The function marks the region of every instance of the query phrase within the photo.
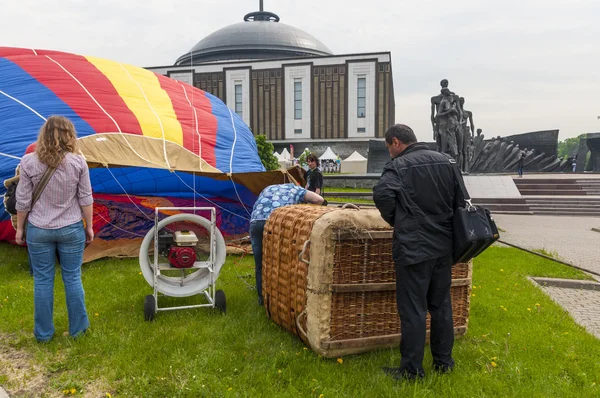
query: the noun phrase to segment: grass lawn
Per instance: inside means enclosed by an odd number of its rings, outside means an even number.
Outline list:
[[[580,327],[557,305],[525,279],[529,275],[536,276],[587,279],[580,271],[510,248],[490,248],[475,261],[470,319],[467,334],[456,342],[454,354],[457,365],[453,373],[441,376],[431,372],[431,355],[425,357],[426,380],[416,383],[399,383],[384,375],[381,366],[397,366],[400,356],[397,348],[335,360],[320,358],[305,347],[298,338],[281,329],[268,319],[263,308],[257,305],[255,292],[249,288],[253,283],[253,258],[229,256],[217,285],[227,293],[227,315],[206,308],[159,312],[154,322],[143,321],[143,298],[152,291],[141,274],[136,259],[113,259],[96,261],[83,266],[83,280],[91,323],[88,333],[76,341],[63,335],[68,328],[62,283],[58,274],[55,302],[56,336],[49,344],[37,344],[33,337],[33,282],[26,269],[25,249],[1,243],[0,256],[4,259],[0,267],[0,385],[16,396],[74,396],[215,397],[548,397],[600,397],[600,342]],[[191,303],[195,298],[165,298],[161,303]]]
[[[329,203],[348,203],[363,204],[367,204],[373,206],[374,206],[374,202],[371,200],[358,198],[350,197],[332,197],[326,196],[325,198],[327,199]]]
[[[361,192],[373,194],[373,189],[371,188],[350,188],[346,187],[342,188],[331,187],[325,186],[325,193],[330,192]]]

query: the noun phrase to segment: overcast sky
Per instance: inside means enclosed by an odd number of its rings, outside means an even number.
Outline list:
[[[560,140],[583,133],[600,131],[600,27],[600,0],[463,0],[459,1],[419,0],[368,0],[265,0],[265,10],[277,13],[282,22],[307,31],[328,46],[334,54],[391,51],[396,105],[396,121],[410,125],[421,140],[431,141],[430,97],[439,93],[441,78],[450,80],[450,89],[466,98],[465,109],[473,111],[475,127],[482,128],[486,136],[506,135],[546,129],[560,129]],[[3,2],[0,13],[0,46],[52,49],[107,58],[140,66],[170,65],[197,42],[217,29],[241,21],[245,14],[259,9],[257,0],[54,0],[22,0]]]

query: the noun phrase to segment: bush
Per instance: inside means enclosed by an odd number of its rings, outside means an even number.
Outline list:
[[[279,170],[280,166],[277,159],[273,154],[274,150],[274,146],[269,142],[267,140],[265,135],[256,135],[255,138],[257,146],[259,156],[263,165],[267,171],[274,170]]]
[[[307,158],[309,154],[310,156],[310,151],[306,150],[298,157],[298,162],[300,166],[305,167],[307,166]]]

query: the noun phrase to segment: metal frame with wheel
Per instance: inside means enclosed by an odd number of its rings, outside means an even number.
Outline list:
[[[226,300],[225,293],[221,290],[216,290],[216,281],[221,268],[225,261],[226,249],[223,237],[216,225],[216,211],[214,207],[155,207],[154,228],[147,233],[141,244],[139,257],[140,267],[146,280],[153,288],[153,294],[146,296],[144,302],[144,318],[148,321],[154,320],[157,311],[159,311],[205,307],[218,308],[222,313],[226,313]],[[203,227],[210,231],[210,254],[207,261],[195,261],[191,267],[182,269],[173,267],[168,263],[159,263],[159,231],[170,224],[184,221],[194,223]],[[173,297],[185,297],[199,294],[205,296],[209,303],[203,304],[165,307],[158,307],[158,293]],[[171,216],[159,221],[160,211],[210,211],[211,216],[209,220],[196,214],[182,213]],[[181,270],[180,277],[165,276],[161,271],[173,271]],[[153,251],[153,261],[151,262],[148,256],[151,240],[154,240]],[[186,270],[195,270],[187,275]]]

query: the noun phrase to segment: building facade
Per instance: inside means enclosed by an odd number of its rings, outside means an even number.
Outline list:
[[[247,123],[255,134],[264,134],[277,148],[295,143],[309,147],[325,143],[335,146],[344,143],[349,152],[357,149],[366,156],[369,139],[382,139],[385,131],[395,120],[395,109],[391,57],[389,52],[335,55],[322,43],[302,30],[280,23],[278,15],[261,10],[244,16],[244,21],[221,29],[204,38],[171,66],[149,67],[147,69],[190,84],[220,98]]]

